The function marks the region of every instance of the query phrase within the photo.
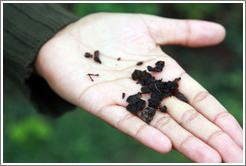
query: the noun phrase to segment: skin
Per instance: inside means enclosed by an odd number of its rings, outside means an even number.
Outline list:
[[[195,162],[243,162],[243,138],[242,129],[234,117],[211,95],[198,83],[187,74],[178,64],[178,63],[166,54],[160,49],[160,45],[171,44],[175,44],[194,47],[214,45],[219,43],[225,38],[225,30],[221,25],[205,21],[191,20],[182,20],[163,18],[149,15],[137,14],[127,14],[97,13],[85,17],[74,23],[70,24],[61,30],[53,37],[43,45],[40,50],[34,66],[36,73],[45,79],[54,91],[66,100],[102,119],[114,127],[129,135],[148,147],[162,153],[167,153],[173,148]],[[127,103],[126,100],[127,97],[140,91],[141,86],[131,79],[131,74],[135,69],[146,70],[148,65],[153,66],[159,60],[165,61],[165,67],[163,71],[159,73],[151,73],[158,79],[165,81],[173,80],[178,77],[182,77],[179,83],[179,89],[188,99],[190,103],[186,103],[173,96],[162,101],[161,106],[166,105],[168,109],[166,113],[157,112],[149,125],[139,118],[126,110]],[[84,57],[85,52],[94,53],[95,50],[99,50],[102,64],[97,63],[92,59]],[[87,73],[99,74],[99,76],[94,76],[92,82],[88,76]],[[142,61],[145,63],[140,66],[135,66],[138,61]],[[122,92],[126,92],[126,97],[122,99]],[[143,95],[142,99],[148,99],[149,95]],[[121,57],[120,61],[116,60]]]

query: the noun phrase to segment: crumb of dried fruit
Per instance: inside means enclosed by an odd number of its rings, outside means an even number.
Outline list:
[[[99,50],[97,50],[94,52],[94,56],[99,56],[100,53]]]
[[[142,110],[145,107],[146,101],[142,100],[141,97],[142,96],[141,93],[137,93],[137,94],[129,96],[127,99],[128,104],[129,103],[126,108],[128,108],[126,109],[132,113],[137,113],[137,112]]]
[[[126,98],[125,97],[125,93],[122,93],[122,99]]]
[[[150,98],[151,99],[148,99],[149,104],[148,105],[149,107],[158,108],[158,105],[160,105],[160,100],[158,100]]]
[[[145,119],[146,123],[150,123],[150,122],[155,114],[156,113],[156,109],[152,107],[146,107],[141,113],[141,117]]]
[[[135,64],[138,66],[139,66],[143,64],[143,61],[140,61]]]
[[[147,69],[150,71],[157,72],[161,72],[165,64],[164,61],[160,61],[156,62],[156,63],[154,68],[150,66],[147,66]]]
[[[150,93],[151,91],[150,87],[148,86],[144,86],[141,88],[141,92],[144,93]]]
[[[137,93],[137,94],[129,96],[127,99],[127,102],[132,104],[133,103],[137,102],[142,96],[141,93]]]
[[[93,56],[93,55],[87,52],[86,52],[84,56],[87,58],[92,58]]]
[[[155,82],[155,78],[149,73],[145,72],[147,73],[142,77],[141,77],[137,83],[140,83],[143,87],[145,85],[149,85],[151,83]]]
[[[133,75],[131,75],[133,80],[136,80],[142,77],[146,74],[146,71],[135,70],[132,74]]]
[[[158,109],[161,110],[159,111],[166,113],[167,112],[167,108],[168,107],[164,106]]]
[[[126,107],[128,111],[129,111],[134,114],[135,114],[140,111],[145,107],[146,102],[144,100],[140,99],[135,103],[133,104],[128,103],[130,104],[126,106],[128,107]]]
[[[99,63],[101,64],[102,63],[99,57],[100,52],[98,50],[94,52],[94,60]]]
[[[177,92],[176,95],[177,98],[185,102],[188,102],[188,100],[181,92]]]

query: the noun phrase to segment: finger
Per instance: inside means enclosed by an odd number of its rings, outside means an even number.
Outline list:
[[[165,99],[162,103],[162,105],[166,105],[168,109],[168,114],[174,118],[179,124],[196,136],[205,142],[216,150],[220,153],[222,157],[224,162],[242,162],[243,151],[242,150],[232,139],[219,128],[208,120],[194,109],[193,107],[186,103],[179,100],[175,97]]]
[[[221,104],[198,83],[188,75],[189,74],[184,73],[180,82],[179,87],[180,91],[184,93],[184,94],[188,99],[190,104],[197,110],[213,123],[217,125],[219,127],[225,132],[241,147],[243,147],[243,132],[241,127],[237,121]]]
[[[206,21],[192,20],[185,20],[171,19],[154,16],[141,14],[140,16],[143,20],[148,28],[149,32],[151,36],[156,42],[156,43],[160,45],[171,44],[175,44],[187,46],[192,47],[196,47],[214,45],[220,43],[225,37],[225,29],[219,24],[211,22]]]
[[[134,138],[146,146],[152,149],[162,153],[166,153],[170,151],[172,146],[170,141],[169,138],[159,131],[153,127],[148,125],[144,122],[138,117],[134,115],[127,111],[124,107],[118,106],[111,106],[107,107],[105,107],[101,109],[101,110],[94,114],[99,117],[113,126],[118,129],[125,133]]]
[[[176,61],[169,57],[166,57],[165,62],[165,66],[166,70],[164,70],[160,73],[158,73],[154,76],[159,79],[163,78],[164,81],[174,80],[175,78],[180,77],[182,78],[179,82],[179,90],[188,98],[189,102],[190,106],[191,105],[206,118],[219,127],[227,134],[241,147],[243,147],[243,132],[241,127],[235,118],[230,114],[228,112],[215,98],[211,95],[197,82],[192,78],[180,67]]]
[[[150,124],[151,125],[152,125],[161,131],[171,139],[173,144],[173,147],[181,153],[183,154],[190,159],[195,162],[221,162],[221,158],[219,154],[213,149],[209,146],[183,128],[172,119],[168,114],[159,112],[156,112],[156,113],[153,119]]]

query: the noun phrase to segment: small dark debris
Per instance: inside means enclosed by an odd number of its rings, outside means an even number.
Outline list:
[[[140,111],[145,107],[146,101],[142,100],[141,97],[142,97],[141,93],[137,93],[137,94],[129,96],[127,99],[128,104],[129,103],[126,108],[127,108],[128,112],[129,110],[130,112],[135,114],[136,113],[139,111]]]
[[[164,61],[160,61],[156,62],[156,63],[154,68],[150,66],[147,66],[147,69],[150,71],[157,72],[161,72],[165,64]]]
[[[118,61],[122,60],[121,59],[121,57],[117,58]]]
[[[98,50],[94,52],[94,60],[99,63],[101,64],[102,63],[99,57],[100,52]]]
[[[143,86],[151,84],[151,83],[155,82],[155,78],[149,73],[144,73],[146,74],[142,77],[141,77],[137,83],[139,83]]]
[[[146,123],[150,123],[150,122],[155,114],[156,113],[156,109],[152,107],[146,107],[141,113],[141,117],[144,118]]]
[[[129,96],[127,99],[127,102],[131,104],[133,104],[137,102],[142,96],[141,93],[137,93],[137,94]]]
[[[143,64],[143,61],[140,61],[135,64],[138,66],[139,66]]]
[[[89,73],[87,74],[91,80],[92,81],[94,81],[92,77],[90,76],[99,76],[99,74],[93,74]]]
[[[84,56],[87,58],[93,58],[94,60],[95,61],[101,64],[102,63],[99,57],[100,52],[97,50],[94,52],[94,59],[93,56],[91,53],[87,52],[86,52]]]
[[[99,63],[101,64],[102,63],[99,57],[94,57],[94,60]]]
[[[147,66],[147,69],[150,71],[155,71],[155,69],[153,67],[149,66]]]
[[[149,86],[144,86],[141,88],[141,92],[145,94],[146,93],[150,93],[151,92],[151,88],[150,90]]]
[[[146,118],[146,123],[149,124],[153,118],[154,117],[150,117]]]
[[[185,102],[188,102],[188,100],[181,92],[177,92],[176,95],[177,98]]]
[[[149,107],[158,108],[159,103],[160,105],[160,100],[156,100],[151,98],[149,99],[148,100],[149,104],[148,105]]]
[[[129,112],[130,110],[130,112],[135,114],[140,111],[145,107],[146,102],[144,100],[140,99],[135,103],[133,104],[128,103],[130,104],[126,107]]]
[[[94,56],[99,56],[100,53],[99,50],[97,50],[94,52]]]
[[[173,80],[174,81],[169,81],[165,82],[161,80],[156,80],[154,76],[153,76],[145,70],[143,71],[139,70],[135,70],[132,74],[132,79],[136,81],[142,85],[141,89],[141,93],[139,92],[136,94],[128,97],[126,101],[130,104],[125,108],[132,113],[136,113],[141,110],[143,109],[145,110],[141,113],[141,117],[144,118],[146,123],[150,123],[157,109],[165,113],[167,112],[167,108],[168,107],[164,106],[160,108],[159,106],[162,100],[167,97],[175,96],[181,100],[187,102],[188,102],[187,98],[180,92],[178,90],[178,83],[181,79],[180,77]],[[161,72],[165,64],[164,61],[159,61],[154,65],[156,65],[154,68],[150,66],[147,67],[149,71]],[[150,98],[148,100],[148,107],[144,108],[146,103],[145,101],[141,99],[142,95],[143,94],[150,94]]]
[[[158,109],[161,110],[159,111],[166,113],[167,112],[167,108],[168,107],[164,106]]]
[[[177,82],[181,80],[181,77],[177,77],[179,78],[176,78],[173,82],[177,83]]]
[[[87,58],[92,58],[93,56],[93,55],[87,52],[85,54],[86,59]]]
[[[136,80],[142,77],[146,74],[146,71],[135,70],[132,74],[133,75],[131,75],[133,80]]]
[[[122,99],[126,98],[125,97],[125,93],[122,93]]]

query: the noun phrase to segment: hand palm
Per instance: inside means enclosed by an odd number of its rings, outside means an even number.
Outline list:
[[[189,105],[178,100],[173,97],[169,99],[164,100],[162,104],[168,105],[168,114],[158,112],[149,126],[138,118],[130,113],[125,108],[126,104],[126,99],[122,99],[122,92],[126,93],[126,97],[140,91],[140,85],[135,83],[131,78],[131,73],[136,69],[145,70],[148,65],[153,66],[157,60],[161,60],[165,61],[165,67],[163,72],[153,75],[158,79],[162,79],[165,81],[181,76],[180,89],[183,93],[188,95],[189,100],[194,101],[194,95],[188,91],[190,83],[199,90],[204,91],[195,81],[191,79],[175,61],[161,51],[157,34],[162,32],[161,30],[155,31],[156,27],[148,24],[153,20],[143,15],[119,14],[95,14],[86,17],[79,21],[70,25],[61,31],[41,49],[38,57],[37,66],[38,73],[44,77],[53,89],[65,99],[77,105],[95,115],[103,119],[113,126],[135,138],[147,146],[165,154],[170,148],[170,143],[169,138],[172,141],[173,147],[194,161],[203,162],[211,162],[220,161],[219,152],[225,162],[233,161],[228,157],[238,157],[234,160],[239,162],[238,154],[241,154],[241,149],[226,135],[219,128],[221,124],[217,124],[219,127],[212,124],[210,119],[212,115],[204,115],[203,109],[199,110],[200,114],[193,110],[201,108],[193,104]],[[215,145],[216,140],[208,142],[209,137],[214,137],[213,135],[223,135],[223,139],[235,149],[235,154],[222,149],[222,145]],[[92,52],[99,50],[102,64],[96,63],[93,59],[84,57],[85,52]],[[193,125],[201,126],[206,124],[207,128],[203,130],[211,134],[209,136],[200,132]],[[166,38],[160,44],[171,43],[170,34],[166,33]],[[100,75],[93,77],[94,81],[90,80],[88,73]],[[235,120],[225,114],[228,120],[235,124]],[[189,43],[187,36],[184,43],[191,46],[193,42]],[[136,66],[137,61],[143,61],[144,65]],[[239,138],[235,136],[233,139],[238,143]],[[194,143],[195,150],[189,146]],[[224,112],[214,112],[217,114],[224,114]],[[201,99],[207,96],[199,95]],[[167,129],[173,127],[173,132]],[[178,112],[181,108],[186,108],[182,111]],[[172,41],[179,44],[180,41]],[[145,94],[143,98],[149,98]],[[236,135],[240,132],[238,128]],[[191,42],[193,38],[188,38]],[[194,120],[199,118],[199,122]],[[210,101],[214,102],[214,98]],[[203,143],[202,140],[208,144]]]

